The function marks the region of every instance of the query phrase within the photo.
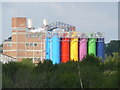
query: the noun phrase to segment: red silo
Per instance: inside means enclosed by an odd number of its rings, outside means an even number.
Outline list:
[[[64,63],[68,62],[70,58],[70,53],[69,55],[70,49],[69,38],[62,38],[61,47],[61,62]]]

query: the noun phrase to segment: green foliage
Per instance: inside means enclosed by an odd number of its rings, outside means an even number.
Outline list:
[[[32,62],[31,59],[25,59],[21,62],[11,62],[7,64],[3,64],[2,67],[2,71],[3,73],[2,78],[3,84],[3,88],[81,88],[81,83],[82,83],[84,88],[118,88],[118,82],[120,81],[118,78],[118,74],[120,71],[117,67],[119,67],[120,63],[120,59],[119,61],[120,56],[118,53],[114,53],[113,56],[109,56],[104,62],[101,62],[101,60],[93,55],[89,55],[84,58],[83,61],[75,62],[77,61],[70,61],[66,63],[57,64],[53,65],[51,60],[45,60],[43,63],[41,62],[40,61],[36,67]],[[80,80],[81,78],[81,82]]]
[[[107,58],[104,62],[104,67],[103,65],[104,69],[103,76],[104,77],[104,81],[102,86],[101,87],[105,88],[106,87],[115,88],[119,86],[118,83],[119,83],[118,76],[119,74],[117,73],[120,73],[120,69],[119,71],[120,65],[120,57],[119,53],[113,53],[113,57],[111,56],[107,57]]]
[[[117,53],[113,53],[113,58],[112,56],[108,56],[104,62],[104,69],[107,70],[117,70],[119,65],[117,64],[120,64],[120,55]],[[120,67],[119,66],[119,68],[120,68]]]
[[[81,63],[85,65],[87,64],[88,65],[94,65],[99,66],[100,64],[100,59],[96,57],[92,54],[91,55],[87,55],[83,60]]]
[[[105,52],[107,55],[108,56],[113,54],[111,53],[118,52],[120,51],[120,40],[112,40],[111,42],[105,45]]]
[[[118,71],[115,71],[105,70],[103,74],[103,75],[104,82],[102,82],[101,88],[107,88],[105,87],[113,88],[117,88],[118,86]]]
[[[42,63],[43,62],[39,62],[37,66],[36,65],[35,69],[37,72],[42,72],[46,71],[47,72],[51,72],[54,68],[54,67],[51,60],[47,60],[45,61]]]
[[[15,87],[13,86],[13,82],[12,78],[11,78],[6,74],[3,72],[2,75],[2,87],[4,88],[8,87],[7,88]]]

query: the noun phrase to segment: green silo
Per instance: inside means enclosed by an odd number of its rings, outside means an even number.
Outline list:
[[[92,54],[96,56],[96,38],[89,38],[88,45],[88,53],[89,55]]]

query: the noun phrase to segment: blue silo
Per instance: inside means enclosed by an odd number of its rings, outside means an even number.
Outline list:
[[[52,60],[53,64],[59,64],[60,62],[60,38],[56,36],[53,36],[52,39]]]
[[[97,55],[100,59],[101,57],[103,62],[105,57],[104,44],[104,38],[98,38],[97,41]]]

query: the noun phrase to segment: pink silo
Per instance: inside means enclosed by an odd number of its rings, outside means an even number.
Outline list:
[[[82,38],[80,39],[79,40],[79,58],[81,62],[83,59],[87,54],[87,39],[86,38]]]

